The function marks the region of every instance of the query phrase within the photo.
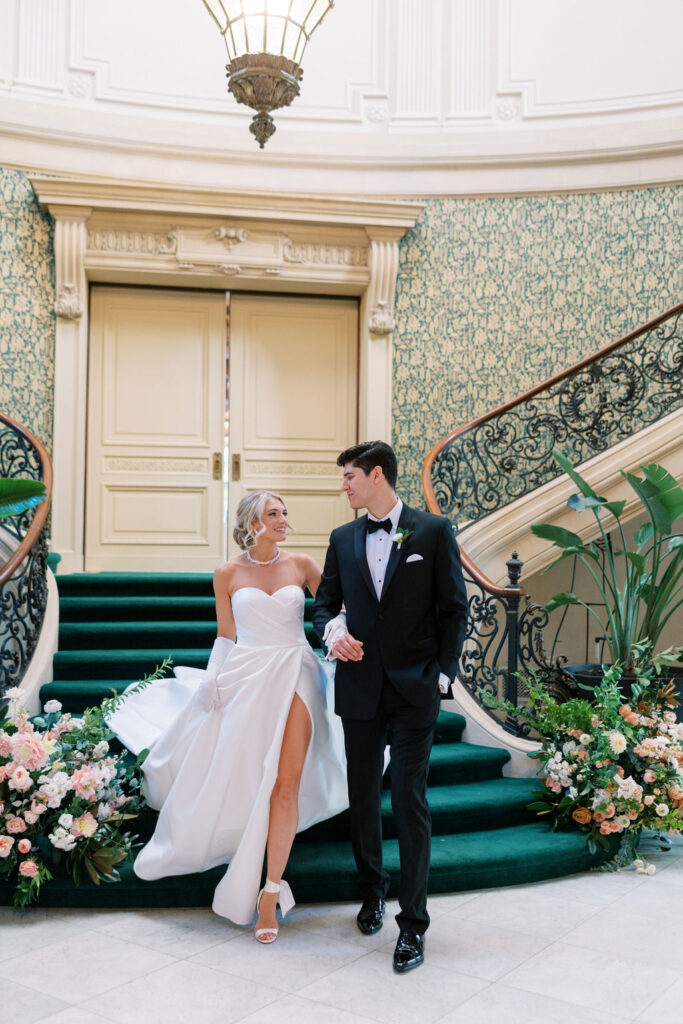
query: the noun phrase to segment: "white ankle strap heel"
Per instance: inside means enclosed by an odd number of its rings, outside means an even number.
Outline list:
[[[282,919],[296,904],[290,887],[284,879],[278,884],[267,878],[264,886],[260,891],[257,898],[256,911],[258,915],[262,893],[278,894],[278,899],[276,905],[280,904]],[[268,944],[275,941],[279,931],[278,927],[254,929],[255,939],[263,944]]]

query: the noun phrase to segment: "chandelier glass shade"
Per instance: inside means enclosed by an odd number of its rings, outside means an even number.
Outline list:
[[[202,0],[224,38],[229,61],[226,67],[229,89],[238,101],[256,110],[250,129],[262,148],[275,130],[270,111],[290,104],[299,93],[299,86],[303,73],[301,59],[311,35],[334,4],[334,0]]]

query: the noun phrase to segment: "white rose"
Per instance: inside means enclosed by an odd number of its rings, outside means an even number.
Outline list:
[[[98,759],[104,757],[108,753],[109,749],[109,745],[106,741],[102,740],[93,748],[93,756]]]
[[[655,811],[657,815],[661,817],[665,817],[669,813],[669,809],[668,805],[664,803],[660,803],[655,807]]]
[[[655,874],[656,870],[656,868],[654,864],[648,864],[645,870],[646,874],[651,876]]]
[[[627,742],[625,736],[618,730],[614,729],[609,732],[609,742],[611,750],[615,754],[620,754],[627,748]]]
[[[62,704],[57,700],[53,699],[46,702],[43,709],[45,713],[49,714],[61,712],[62,708]]]
[[[589,734],[585,733],[581,733],[579,740],[582,745],[587,745],[591,742],[592,738]]]
[[[65,813],[60,816],[58,820],[61,827],[67,830],[70,829],[73,822],[73,815]]]

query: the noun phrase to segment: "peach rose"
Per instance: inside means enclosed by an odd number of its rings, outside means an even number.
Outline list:
[[[32,814],[34,814],[38,816],[45,812],[47,808],[46,804],[39,801],[32,801],[31,807],[30,809]]]
[[[0,857],[4,858],[8,857],[15,842],[14,838],[0,834]]]
[[[17,847],[20,853],[24,854],[28,853],[31,849],[32,844],[29,839],[24,838],[18,841]]]
[[[580,806],[575,808],[572,814],[572,819],[582,826],[589,823],[591,819],[591,813],[589,809],[583,806]]]
[[[648,768],[644,773],[643,778],[646,783],[651,783],[655,781],[657,777],[655,772]]]
[[[77,837],[83,837],[88,838],[96,832],[98,825],[97,821],[93,815],[89,812],[85,812],[84,814],[74,820],[69,830],[71,834]]]
[[[38,866],[33,860],[27,860],[20,863],[19,867],[19,871],[22,876],[34,878],[38,873]]]
[[[25,820],[28,825],[32,825],[36,823],[38,819],[37,815],[30,811],[25,811],[23,815]]]
[[[12,834],[16,834],[24,832],[26,829],[26,823],[21,817],[12,817],[7,822],[6,827],[8,832]]]

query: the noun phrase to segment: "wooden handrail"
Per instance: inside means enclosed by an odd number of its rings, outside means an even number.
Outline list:
[[[0,411],[0,422],[5,423],[17,433],[26,439],[37,451],[41,463],[42,475],[42,481],[46,486],[45,498],[37,507],[29,528],[16,550],[5,565],[0,570],[0,588],[13,575],[18,567],[28,555],[37,540],[47,518],[51,501],[53,482],[53,470],[51,458],[43,445],[29,430],[17,423],[8,416]]]
[[[518,397],[507,402],[458,428],[435,445],[426,456],[422,468],[422,484],[429,511],[439,515],[443,514],[439,507],[432,483],[432,467],[440,452],[462,434],[510,410],[534,397],[541,392],[560,382],[658,326],[662,322],[683,311],[683,301],[638,328],[530,389]],[[474,580],[494,595],[504,597],[521,594],[519,588],[501,587],[486,577],[462,550],[461,555],[463,564]]]

